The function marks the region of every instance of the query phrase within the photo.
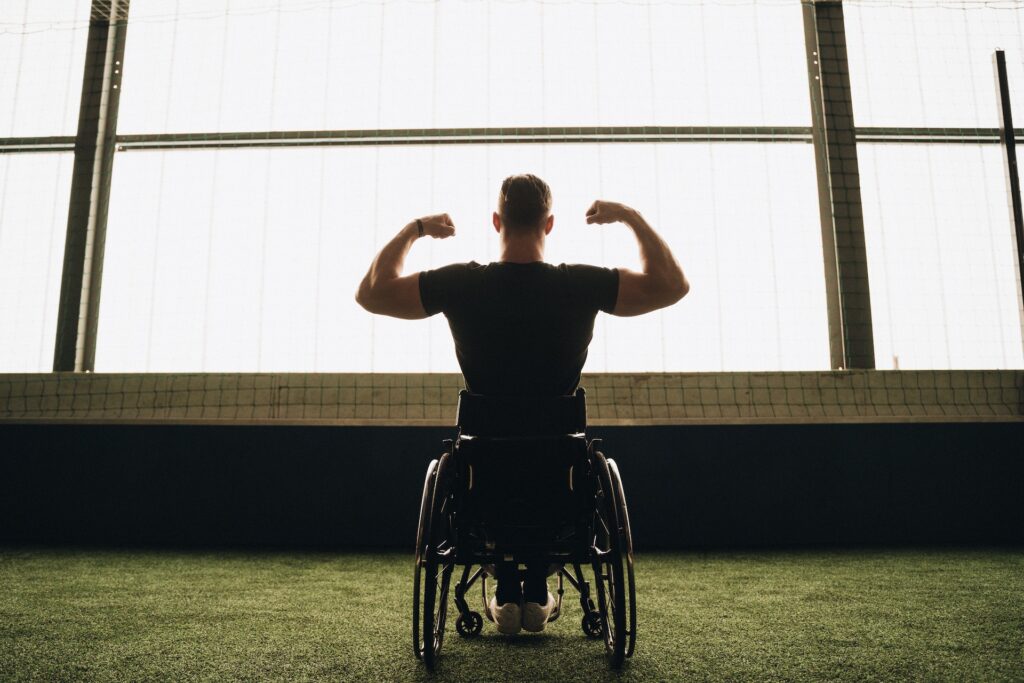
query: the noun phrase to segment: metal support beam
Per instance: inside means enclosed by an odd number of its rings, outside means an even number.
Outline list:
[[[811,130],[805,127],[737,127],[689,126],[668,127],[648,126],[621,126],[617,127],[552,127],[331,130],[241,132],[220,132],[189,134],[122,135],[117,138],[118,150],[153,149],[217,149],[258,147],[384,145],[523,143],[670,142],[810,142]]]
[[[144,134],[117,135],[116,142],[117,151],[192,149],[235,149],[261,147],[363,146],[403,144],[462,144],[640,142],[681,142],[812,143],[811,127],[775,127],[753,126],[725,127],[702,126],[698,127],[631,127],[410,129],[331,130]],[[864,127],[855,129],[857,142],[911,144],[1002,144],[999,128],[963,128]],[[72,136],[0,138],[0,154],[36,152],[74,151],[76,138]],[[1024,128],[1014,130],[1017,138],[1024,138]]]
[[[1024,330],[1024,211],[1022,205],[1020,181],[1016,151],[1016,135],[1013,126],[1010,95],[1004,50],[997,50],[994,54],[995,73],[999,97],[1000,125],[999,134],[1004,153],[1010,212],[1014,227],[1016,256],[1015,265],[1020,286],[1018,305],[1021,317],[1022,330]]]
[[[129,0],[93,0],[88,33],[78,129],[74,147],[74,158],[54,358],[54,371],[92,371],[94,364],[105,237],[110,185],[115,146],[116,126],[129,4]]]
[[[65,152],[74,150],[75,136],[41,136],[39,137],[13,138],[0,138],[0,154],[6,154],[41,152]]]
[[[896,128],[876,127],[857,127],[856,132],[857,142],[911,144],[915,143],[930,144],[997,144],[1001,141],[999,128],[923,128],[901,127]],[[1017,136],[1024,134],[1024,130],[1017,130]]]
[[[817,173],[829,331],[831,364],[833,368],[874,368],[875,362],[870,299],[860,186],[856,131],[853,116],[842,1],[836,0],[803,0],[803,14],[812,116],[812,135]]]

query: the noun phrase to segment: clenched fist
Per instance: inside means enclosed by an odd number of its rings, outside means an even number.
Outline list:
[[[423,223],[423,236],[430,236],[436,239],[442,239],[450,237],[455,234],[455,227],[450,216],[446,213],[425,216],[418,219]]]
[[[624,221],[635,211],[631,208],[620,203],[600,200],[595,200],[586,213],[586,220],[587,224],[605,224]]]

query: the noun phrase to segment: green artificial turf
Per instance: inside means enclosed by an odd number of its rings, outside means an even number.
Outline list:
[[[718,554],[648,554],[638,557],[639,635],[636,655],[619,674],[607,671],[601,643],[585,640],[579,628],[580,606],[572,602],[545,633],[507,638],[496,635],[490,623],[477,640],[458,639],[452,618],[437,674],[430,676],[412,655],[410,641],[411,558],[405,555],[188,553],[0,550],[0,680],[224,680],[435,681],[770,680],[1024,680],[1024,552],[975,551]]]

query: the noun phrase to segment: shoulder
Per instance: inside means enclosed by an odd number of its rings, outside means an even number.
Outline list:
[[[616,269],[597,266],[589,264],[567,264],[563,263],[558,266],[559,269],[564,271],[571,275],[582,278],[588,278],[617,277],[618,273]]]
[[[432,270],[436,271],[457,272],[462,272],[474,270],[480,268],[480,264],[474,261],[468,262],[452,263]]]
[[[438,268],[425,270],[421,272],[421,277],[425,276],[431,278],[437,277],[444,278],[459,277],[478,270],[481,268],[480,264],[473,261],[461,263],[453,263]]]
[[[562,264],[558,267],[568,274],[569,287],[586,307],[610,313],[614,310],[618,296],[619,280],[619,270],[586,264]]]
[[[467,282],[467,278],[472,278],[475,271],[480,268],[480,264],[473,261],[465,263],[453,263],[439,268],[421,271],[419,275],[419,292],[422,305],[428,316],[442,311],[446,312],[453,307],[457,307],[467,291],[472,290],[471,283]]]

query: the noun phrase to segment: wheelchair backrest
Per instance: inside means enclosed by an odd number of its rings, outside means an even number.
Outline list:
[[[576,527],[593,507],[594,490],[585,431],[586,422],[585,396],[581,388],[575,396],[532,398],[479,396],[463,392],[460,396],[458,419],[460,435],[455,448],[459,474],[459,495],[463,529],[470,528],[489,541],[514,543],[547,535],[558,536]]]
[[[535,436],[557,436],[582,433],[586,430],[586,402],[584,388],[579,388],[574,395],[537,397],[495,396],[473,394],[463,389],[459,395],[457,422],[461,435],[469,435],[477,437],[520,438]]]

